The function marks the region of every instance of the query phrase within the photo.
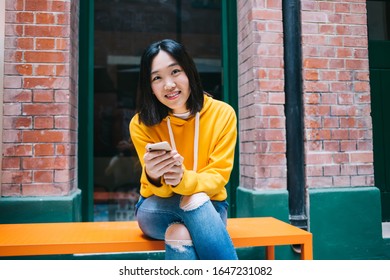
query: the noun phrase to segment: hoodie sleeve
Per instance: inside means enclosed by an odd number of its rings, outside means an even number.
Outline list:
[[[211,199],[222,200],[226,198],[226,192],[225,187],[230,177],[234,161],[234,155],[237,135],[236,122],[237,122],[234,110],[230,107],[231,109],[224,112],[226,116],[224,117],[218,114],[218,119],[223,121],[225,123],[218,123],[213,125],[215,126],[222,127],[218,136],[212,146],[214,147],[209,155],[207,165],[196,171],[189,170],[185,170],[183,176],[182,180],[176,187],[172,187],[172,189],[175,193],[183,195],[190,195],[194,193],[203,192],[207,193]],[[211,127],[206,129],[208,132],[213,131]],[[214,138],[209,135],[210,139]]]
[[[161,197],[169,197],[173,195],[173,191],[169,185],[165,184],[164,180],[161,180],[161,185],[157,186],[150,182],[146,174],[144,161],[143,158],[146,151],[145,146],[149,143],[154,143],[160,141],[152,130],[146,126],[139,123],[138,115],[135,115],[131,121],[129,127],[130,131],[131,139],[135,147],[142,167],[142,171],[140,181],[140,191],[142,196],[147,197],[154,195]]]

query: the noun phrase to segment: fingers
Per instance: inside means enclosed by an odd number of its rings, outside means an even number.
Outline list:
[[[175,165],[180,166],[183,164],[184,160],[184,159],[181,155],[177,153],[178,154],[176,154],[172,157],[174,158],[176,162]]]
[[[150,179],[156,182],[159,182],[160,178],[163,177],[166,184],[174,186],[178,185],[182,179],[184,170],[183,165],[184,158],[174,150],[170,152],[162,151],[154,151],[146,152],[144,156],[144,160],[146,172]]]
[[[175,186],[179,184],[183,176],[183,172],[184,172],[182,165],[178,166],[176,163],[174,166],[170,168],[170,170],[163,175],[163,177],[165,181],[166,184],[170,185]]]
[[[158,181],[158,179],[166,173],[170,171],[173,166],[181,166],[183,161],[183,157],[178,154],[177,151],[165,152],[167,151],[154,151],[150,152],[146,152],[144,156],[145,167],[148,175],[151,179]]]

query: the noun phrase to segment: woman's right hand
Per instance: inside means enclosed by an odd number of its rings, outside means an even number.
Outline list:
[[[162,151],[147,151],[144,155],[145,170],[150,180],[156,185],[160,185],[160,178],[174,166],[177,162],[177,151],[174,150],[170,152]]]

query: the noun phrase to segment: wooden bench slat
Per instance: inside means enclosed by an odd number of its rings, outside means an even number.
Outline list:
[[[164,250],[164,241],[153,240],[144,236],[135,221],[113,222],[88,222],[21,224],[0,224],[0,256],[16,256],[62,254],[95,253],[149,251]],[[302,258],[307,259],[312,259],[312,234],[308,232],[271,217],[262,218],[238,218],[228,219],[227,228],[235,247],[265,246],[270,248],[269,252],[272,252],[272,247],[278,245],[299,244],[303,245]]]

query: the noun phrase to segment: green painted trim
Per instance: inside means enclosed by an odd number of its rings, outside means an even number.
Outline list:
[[[251,190],[241,187],[237,187],[237,217],[248,217],[257,216],[262,217],[271,216],[286,222],[289,222],[288,195],[287,190]]]
[[[93,147],[94,142],[93,137],[94,133],[93,129],[94,109],[94,84],[93,86],[94,77],[94,0],[85,0],[80,2],[79,48],[79,95],[78,138],[78,185],[82,190],[82,213],[83,221],[93,221],[93,212],[94,207],[93,202],[93,194],[94,190],[93,181]]]
[[[223,91],[223,101],[229,104],[238,112],[238,62],[237,27],[237,5],[236,0],[230,1],[221,1],[222,17],[222,69]],[[229,217],[236,217],[236,189],[239,184],[239,136],[237,136],[237,143],[235,153],[234,165],[227,188],[228,190],[228,199],[230,207],[229,212]],[[238,123],[237,128],[239,132]]]
[[[230,1],[222,1],[222,45],[223,87],[223,100],[231,105],[234,109],[238,109],[238,56],[237,33],[237,7],[236,0]]]
[[[338,260],[347,259],[385,259],[385,245],[382,238],[380,193],[378,188],[374,187],[347,187],[345,188],[331,188],[309,189],[310,205],[310,230],[313,234],[314,259]]]
[[[68,196],[34,197],[4,197],[0,199],[0,223],[6,224],[13,223],[34,223],[57,222],[76,222],[81,221],[81,191],[77,190]]]

